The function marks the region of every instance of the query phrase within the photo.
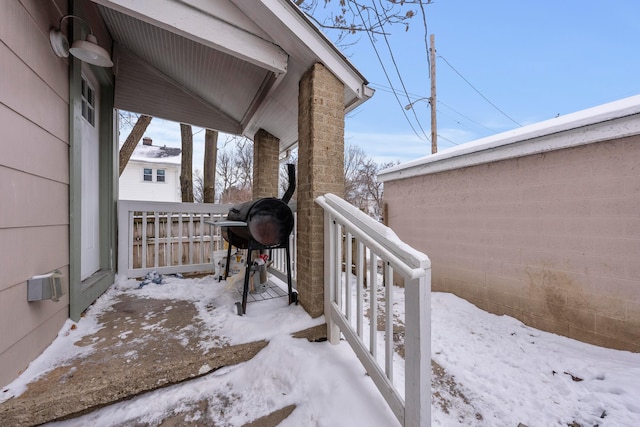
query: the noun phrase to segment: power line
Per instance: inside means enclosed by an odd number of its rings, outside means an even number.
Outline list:
[[[437,113],[443,116],[449,117],[449,119],[456,123],[456,124],[466,128],[468,128],[468,126],[464,123],[457,119],[447,112],[442,111],[441,109],[437,109]]]
[[[423,137],[418,133],[413,125],[409,119],[406,113],[398,96],[397,92],[394,88],[389,75],[379,53],[371,34],[367,31],[365,31],[368,37],[387,80],[392,89],[392,93],[396,99],[407,122],[416,136],[423,141]],[[366,27],[366,23],[362,14],[360,8],[357,8],[358,14],[362,22]],[[351,3],[347,2],[350,8],[352,8]],[[422,130],[423,134],[426,136],[424,130]],[[353,10],[350,11],[354,14]]]
[[[370,82],[369,85],[377,91],[389,93],[394,95],[394,89],[377,83]],[[441,135],[442,134],[438,133],[438,137],[456,146],[461,144]],[[414,99],[414,104],[416,99],[424,98],[422,99],[428,99],[428,97],[421,96],[417,94],[409,93],[407,94]],[[463,126],[468,127],[463,123],[457,121],[455,122]],[[438,114],[443,114],[441,110],[437,109]],[[439,104],[443,104],[442,102],[438,101]],[[481,126],[483,125],[477,123]],[[493,130],[492,130],[494,132],[498,132]],[[468,119],[472,121],[474,120]],[[490,130],[492,129],[486,128]]]
[[[422,18],[424,30],[424,41],[427,63],[430,71],[431,67],[429,51],[428,34],[428,29],[426,17],[426,12],[425,12],[423,4],[421,0],[419,3],[422,15]]]
[[[522,128],[522,125],[515,120],[504,112],[493,103],[476,88],[457,70],[441,55],[438,55],[438,58],[440,58],[457,74],[475,91],[486,101],[491,105],[504,116]]]
[[[376,83],[372,82],[369,82],[369,85],[377,91],[379,90],[380,91],[394,94],[395,89],[391,87]],[[408,95],[413,98],[427,98],[429,97],[423,96],[421,96],[417,94],[407,92],[407,96]]]
[[[384,26],[380,20],[380,16],[375,0],[372,3],[381,29],[382,29],[382,34],[390,56],[393,65],[401,85],[403,89],[403,93],[406,97],[409,104],[411,102],[404,81],[396,63],[395,58],[386,33],[384,30]],[[420,129],[423,133],[427,139],[429,139],[421,124],[416,112],[412,109],[413,114],[416,121]],[[386,11],[382,11],[386,14]]]
[[[438,137],[456,146],[460,145],[460,143],[457,143],[451,140],[450,139],[443,136],[439,133],[438,132]]]
[[[498,131],[487,127],[476,121],[466,116],[438,99],[437,103],[442,105],[448,108],[457,114],[463,117],[471,122],[492,132],[497,133]],[[393,94],[394,89],[377,83],[370,82],[369,85],[377,91]],[[412,93],[407,93],[414,100],[411,102],[415,103],[417,99],[428,99],[428,97]],[[453,119],[456,123],[462,126],[469,128],[470,127],[466,124]],[[442,113],[442,110],[437,109],[438,113]],[[451,142],[457,145],[459,144],[449,140]]]
[[[448,108],[457,114],[477,125],[495,133],[498,133],[498,131],[490,128],[470,118],[451,107],[443,102],[439,100],[438,99],[438,103]],[[457,122],[461,125],[463,123]]]

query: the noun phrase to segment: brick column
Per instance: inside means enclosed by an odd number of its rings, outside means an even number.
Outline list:
[[[262,129],[261,129],[254,136],[253,180],[252,191],[252,199],[267,197],[278,197],[279,163],[279,139]]]
[[[300,303],[313,318],[323,314],[324,270],[323,260],[324,242],[323,210],[313,201],[318,196],[327,193],[333,193],[342,197],[344,193],[344,88],[342,83],[321,64],[316,64],[303,75],[300,82],[298,103],[299,109],[298,128],[299,146],[297,200],[298,223],[297,246],[297,285]]]

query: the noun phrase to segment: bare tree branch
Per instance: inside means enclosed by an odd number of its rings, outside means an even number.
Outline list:
[[[322,0],[292,0],[321,29],[336,31],[336,44],[340,45],[350,35],[366,32],[376,35],[389,34],[384,27],[401,26],[407,31],[412,18],[416,16],[415,6],[422,7],[433,2],[430,0]]]
[[[119,152],[119,176],[121,176],[130,158],[152,119],[152,116],[140,115],[138,118],[136,123],[124,143]]]
[[[204,191],[204,180],[203,173],[199,169],[195,169],[193,173],[193,185],[194,201],[197,203],[203,203],[204,201],[203,197]]]
[[[253,144],[250,140],[243,138],[238,140],[237,144],[236,161],[236,166],[238,170],[240,182],[240,187],[245,190],[252,188],[253,166]]]

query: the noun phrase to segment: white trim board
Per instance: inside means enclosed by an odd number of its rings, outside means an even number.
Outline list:
[[[628,98],[595,107],[477,140],[384,170],[377,177],[382,182],[390,181],[435,173],[503,160],[579,146],[597,142],[626,137],[640,134],[640,94]]]

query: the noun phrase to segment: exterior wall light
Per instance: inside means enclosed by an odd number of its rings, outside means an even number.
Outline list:
[[[59,24],[59,29],[50,29],[50,40],[51,46],[55,54],[60,57],[68,57],[70,53],[80,60],[90,64],[102,67],[112,67],[113,63],[109,54],[106,50],[97,44],[97,40],[89,24],[84,20],[74,15],[66,15],[61,18]],[[63,21],[68,18],[78,19],[83,22],[90,31],[85,40],[75,40],[70,48],[67,37],[61,31]]]

